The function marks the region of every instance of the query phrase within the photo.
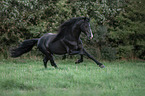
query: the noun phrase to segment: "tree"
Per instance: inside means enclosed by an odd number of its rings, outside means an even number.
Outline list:
[[[144,0],[140,0],[138,1],[130,1],[126,2],[127,4],[123,11],[117,16],[114,18],[113,23],[111,23],[109,24],[113,27],[112,28],[110,27],[111,32],[110,33],[110,41],[112,41],[114,46],[118,49],[118,52],[119,58],[138,58],[145,59],[145,54],[144,56],[145,50],[145,37],[144,39],[145,34],[144,30],[145,30],[145,12],[143,11],[145,7],[143,6],[144,2]]]

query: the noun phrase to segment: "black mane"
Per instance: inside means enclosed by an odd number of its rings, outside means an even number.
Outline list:
[[[70,19],[62,24],[60,25],[57,36],[55,37],[53,41],[55,41],[63,37],[63,36],[68,34],[72,32],[72,27],[73,29],[74,24],[77,24],[75,23],[81,20],[87,18],[88,19],[90,18],[84,17],[75,17],[71,19]]]

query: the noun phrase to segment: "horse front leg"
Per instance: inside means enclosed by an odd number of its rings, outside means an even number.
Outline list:
[[[75,63],[76,64],[84,62],[83,61],[83,57],[84,53],[83,50],[84,50],[81,39],[79,39],[79,43],[78,47],[80,56],[80,60],[79,58]]]
[[[79,59],[74,63],[77,64],[83,62],[83,56],[84,55],[80,54],[80,59]]]
[[[66,58],[66,54],[64,54],[62,58],[62,60],[65,60]]]
[[[104,68],[105,66],[101,63],[99,62],[92,56],[84,49],[83,50],[84,55],[85,55],[89,58],[93,60],[97,65],[99,65],[100,68]]]
[[[64,40],[62,40],[64,39],[60,40],[61,44],[65,47],[67,53],[71,52],[70,51],[69,47],[65,44]]]

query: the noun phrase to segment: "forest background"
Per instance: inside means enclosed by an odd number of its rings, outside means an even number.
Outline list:
[[[71,18],[76,17],[85,16],[91,18],[91,26],[94,36],[93,40],[88,41],[82,33],[81,38],[83,40],[84,46],[91,54],[95,56],[99,59],[105,60],[128,59],[145,59],[145,10],[144,12],[145,6],[145,0],[0,0],[0,54],[1,58],[9,58],[9,50],[12,46],[16,46],[21,42],[26,39],[37,38],[41,37],[44,33],[56,33],[60,25],[67,20]],[[36,46],[30,54],[33,55],[40,55],[37,49]]]

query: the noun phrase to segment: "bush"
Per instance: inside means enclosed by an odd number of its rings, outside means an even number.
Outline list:
[[[81,0],[55,0],[57,1],[51,0],[40,0],[42,1],[34,0],[5,0],[1,2],[0,11],[1,9],[0,15],[1,13],[0,24],[0,52],[6,56],[7,58],[8,54],[9,45],[10,46],[14,45],[26,39],[34,38],[38,38],[45,33],[56,33],[60,25],[65,21],[73,17],[86,16],[91,18],[91,24],[92,30],[94,34],[94,37],[92,41],[88,41],[84,36],[81,37],[84,43],[85,48],[86,48],[94,55],[98,54],[97,57],[101,59],[109,59],[122,58],[126,58],[129,53],[131,57],[136,57],[140,58],[145,59],[144,52],[145,54],[144,35],[145,37],[144,30],[144,24],[145,26],[144,19],[145,13],[143,12],[144,8],[140,9],[143,11],[138,10],[139,5],[144,4],[139,2],[144,2],[143,0],[139,1],[130,1],[126,2],[123,0],[114,1],[116,0],[109,1],[111,0],[85,0],[87,1]],[[88,48],[88,44],[90,45]]]

